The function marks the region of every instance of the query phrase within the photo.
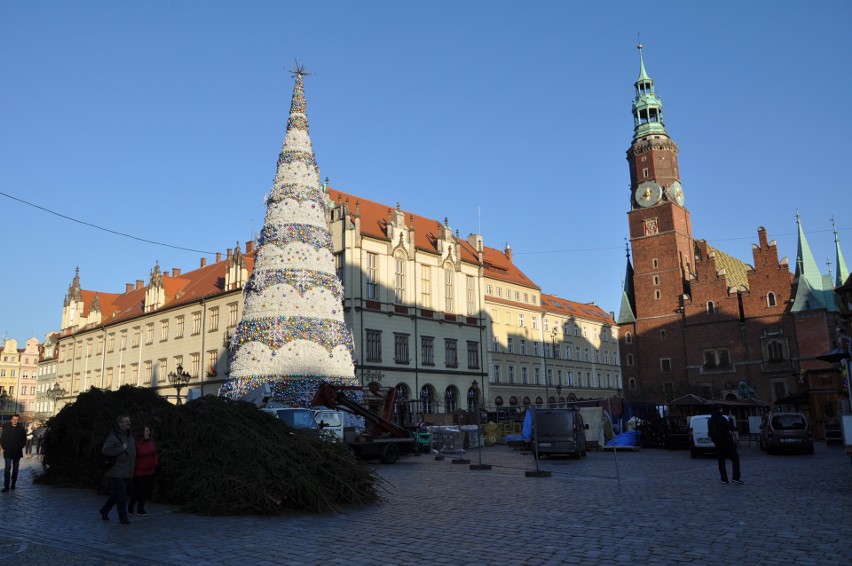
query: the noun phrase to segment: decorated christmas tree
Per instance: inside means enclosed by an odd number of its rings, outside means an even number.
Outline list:
[[[267,212],[259,239],[253,272],[244,288],[244,311],[232,339],[229,382],[223,387],[223,394],[237,398],[265,383],[271,384],[274,400],[289,405],[308,406],[320,382],[325,381],[342,385],[354,385],[351,333],[344,323],[342,307],[343,286],[336,274],[331,237],[326,220],[327,195],[322,187],[309,133],[303,85],[304,68],[298,65],[294,71],[295,83],[286,133],[271,193],[266,200]]]

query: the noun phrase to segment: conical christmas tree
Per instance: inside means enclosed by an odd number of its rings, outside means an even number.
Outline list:
[[[320,382],[324,381],[344,385],[354,384],[351,334],[344,322],[342,309],[343,287],[336,274],[332,243],[326,219],[326,195],[319,182],[320,178],[310,139],[303,85],[304,69],[299,65],[294,71],[295,83],[286,133],[271,193],[266,202],[267,210],[263,228],[259,237],[254,269],[244,289],[244,311],[232,340],[229,382],[223,387],[223,394],[237,398],[264,383],[271,384],[275,401],[291,405],[308,406]]]

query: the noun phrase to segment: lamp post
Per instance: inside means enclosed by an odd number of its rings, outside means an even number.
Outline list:
[[[45,393],[48,398],[52,401],[52,413],[56,413],[56,403],[58,399],[63,397],[68,393],[65,389],[60,386],[58,382],[55,382],[52,388],[48,388]]]
[[[562,385],[561,383],[557,383],[556,387],[557,393],[557,406],[560,407],[562,406],[561,399]]]
[[[177,392],[177,403],[178,405],[182,404],[181,397],[181,389],[187,385],[191,377],[189,373],[184,370],[181,364],[178,364],[175,372],[170,372],[168,375],[168,380],[175,388]]]

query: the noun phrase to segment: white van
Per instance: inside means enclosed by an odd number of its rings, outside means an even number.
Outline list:
[[[708,424],[711,415],[697,415],[690,417],[689,425],[689,442],[690,456],[695,459],[702,454],[707,453],[715,452],[716,448],[709,436],[709,428]]]

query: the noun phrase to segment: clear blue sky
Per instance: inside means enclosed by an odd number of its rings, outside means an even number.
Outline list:
[[[260,230],[286,122],[293,82],[287,70],[298,57],[314,74],[305,81],[311,133],[321,173],[336,188],[437,219],[447,218],[462,236],[481,230],[489,247],[513,246],[516,264],[547,292],[617,311],[625,265],[629,176],[625,155],[631,141],[633,84],[638,74],[637,33],[642,32],[646,66],[663,100],[667,129],[680,148],[680,172],[696,236],[749,263],[761,224],[793,265],[797,208],[819,264],[834,257],[830,218],[835,215],[848,262],[852,260],[852,224],[849,213],[848,139],[852,131],[851,2],[800,2],[503,2],[350,2],[216,1],[74,2],[8,0],[0,6],[0,191],[78,219],[170,245],[215,252],[246,241]],[[0,195],[5,267],[0,282],[0,334],[22,341],[59,327],[63,297],[78,265],[83,288],[122,293],[126,281],[147,280],[156,260],[164,269],[197,267],[202,254],[144,243],[77,224]]]

